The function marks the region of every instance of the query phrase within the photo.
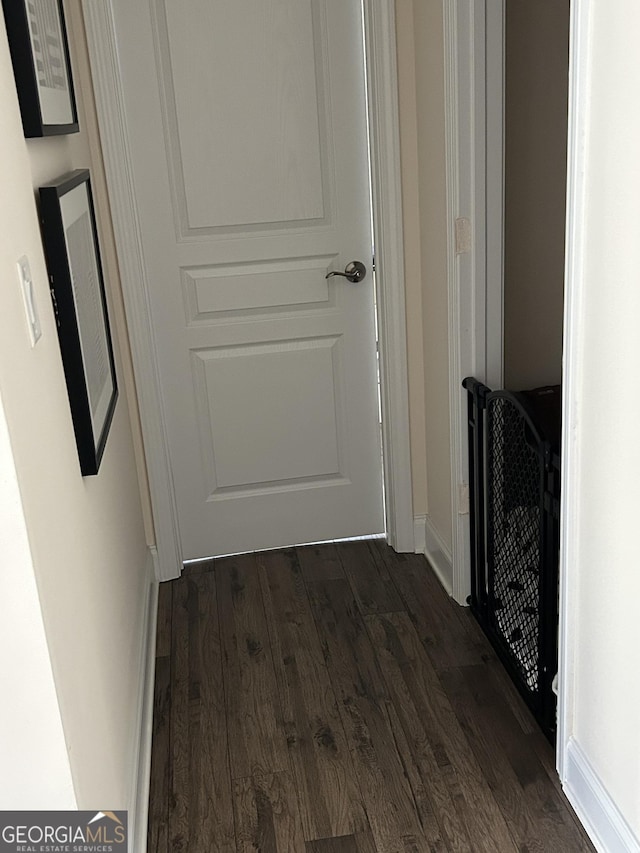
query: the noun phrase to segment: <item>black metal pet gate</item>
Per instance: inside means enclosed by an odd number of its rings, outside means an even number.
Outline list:
[[[492,391],[474,378],[466,378],[462,384],[468,393],[469,463],[471,495],[472,592],[469,601],[473,612],[547,736],[554,740],[556,725],[556,699],[552,686],[557,667],[560,455],[560,388],[556,386],[522,392]]]

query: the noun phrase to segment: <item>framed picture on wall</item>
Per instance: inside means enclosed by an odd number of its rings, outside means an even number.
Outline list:
[[[89,170],[78,170],[40,188],[40,212],[43,237],[60,346],[82,476],[97,475],[115,409],[118,392],[90,181]]]
[[[77,132],[79,128],[72,79],[62,0],[2,0],[25,137],[39,137]]]

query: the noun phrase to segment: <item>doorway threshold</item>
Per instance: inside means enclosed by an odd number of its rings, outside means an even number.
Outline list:
[[[221,559],[227,557],[234,557],[254,553],[265,553],[271,551],[285,550],[286,548],[303,547],[328,544],[338,544],[357,541],[378,540],[384,540],[386,537],[386,533],[381,533],[335,539],[321,540],[322,541],[300,543],[255,551],[247,551],[230,553],[184,561],[182,565],[186,567],[196,565],[216,559]]]

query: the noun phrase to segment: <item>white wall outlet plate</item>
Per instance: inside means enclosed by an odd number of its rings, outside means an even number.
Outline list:
[[[27,257],[23,256],[18,260],[17,265],[19,278],[23,295],[28,329],[32,347],[34,347],[42,334],[37,308],[35,301],[34,291],[29,262]]]

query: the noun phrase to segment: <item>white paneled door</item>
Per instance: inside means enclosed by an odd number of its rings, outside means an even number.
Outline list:
[[[361,0],[117,0],[114,4],[131,156],[163,410],[183,559],[383,532],[382,468],[378,416],[374,299]],[[366,265],[366,278],[356,283],[327,273],[342,270],[354,259]]]

